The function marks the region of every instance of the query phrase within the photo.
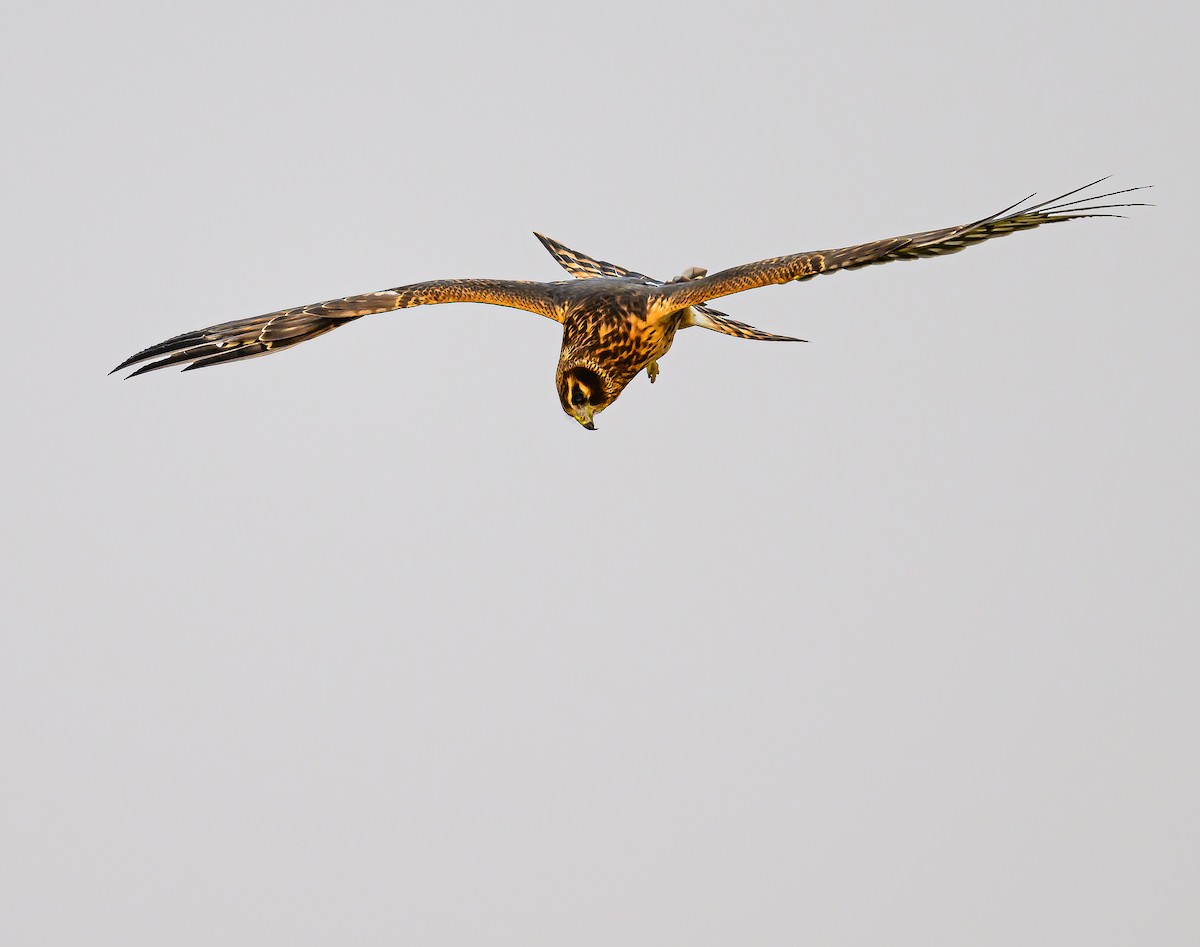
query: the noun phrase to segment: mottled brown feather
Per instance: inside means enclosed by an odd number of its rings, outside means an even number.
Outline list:
[[[606,261],[598,260],[540,233],[534,232],[537,238],[560,265],[577,279],[618,278],[631,278],[653,286],[666,285],[661,281]],[[787,336],[778,335],[761,330],[732,318],[727,314],[703,304],[695,305],[691,324],[738,338],[767,341],[806,341]]]

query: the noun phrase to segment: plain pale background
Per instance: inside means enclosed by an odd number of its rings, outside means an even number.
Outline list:
[[[10,945],[419,944],[1195,945],[1200,939],[1198,618],[1195,12],[1150,5],[760,5],[91,4],[47,4],[6,13],[3,267],[6,297],[4,623],[0,659],[0,941]],[[561,414],[553,386],[558,327],[522,312],[459,305],[367,319],[284,355],[205,372],[122,381],[104,373],[130,352],[180,331],[291,305],[441,276],[562,277],[529,231],[660,276],[973,220],[1036,189],[1048,196],[1112,171],[1114,186],[1153,183],[1156,208],[1019,235],[946,259],[876,268],[726,300],[734,317],[813,340],[810,346],[755,344],[697,331],[681,336],[653,388],[639,378],[589,435]]]

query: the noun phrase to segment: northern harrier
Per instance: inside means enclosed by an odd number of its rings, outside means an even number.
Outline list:
[[[652,383],[658,375],[658,362],[669,349],[678,330],[695,325],[740,338],[776,341],[803,341],[761,331],[707,307],[707,301],[767,285],[807,280],[821,274],[888,262],[955,253],[975,243],[1046,224],[1096,216],[1117,216],[1112,209],[1140,204],[1099,202],[1140,188],[1130,188],[1082,197],[1075,196],[1107,179],[1100,179],[1052,200],[1023,207],[1033,195],[997,213],[963,225],[895,237],[838,249],[800,253],[736,266],[711,275],[694,267],[668,283],[592,258],[537,233],[537,237],[576,281],[546,282],[485,279],[435,280],[322,302],[222,324],[180,335],[132,355],[113,372],[147,361],[128,377],[184,362],[187,370],[264,355],[283,350],[367,315],[424,305],[455,302],[487,303],[530,311],[563,324],[563,340],[555,380],[563,410],[588,430],[595,430],[594,416],[611,404],[637,374],[644,369]]]

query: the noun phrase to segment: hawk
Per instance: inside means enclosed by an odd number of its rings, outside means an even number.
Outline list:
[[[694,266],[673,280],[663,281],[587,256],[539,233],[536,237],[575,280],[545,282],[492,279],[451,279],[427,281],[283,310],[185,333],[140,351],[119,364],[113,372],[144,363],[127,377],[186,362],[185,371],[264,355],[286,349],[368,315],[425,305],[457,302],[486,303],[534,312],[562,325],[562,345],[556,372],[556,387],[563,411],[586,429],[595,431],[595,416],[612,404],[642,370],[654,383],[660,362],[680,329],[697,326],[739,338],[772,341],[804,341],[758,330],[706,305],[712,300],[768,285],[806,281],[818,275],[890,262],[950,254],[990,239],[1048,224],[1093,217],[1120,216],[1112,210],[1145,204],[1102,202],[1143,188],[1131,188],[1078,196],[1107,179],[1103,178],[1048,201],[1030,204],[1034,194],[996,213],[965,224],[834,249],[798,253],[736,266],[710,275]]]

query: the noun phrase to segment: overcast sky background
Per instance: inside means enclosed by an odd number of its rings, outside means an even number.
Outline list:
[[[340,4],[25,4],[4,14],[6,368],[3,634],[0,638],[0,942],[13,945],[414,944],[582,945],[1195,944],[1200,938],[1197,423],[1195,12],[1069,4],[950,5]],[[755,344],[699,331],[680,336],[653,388],[640,377],[589,435],[561,413],[553,385],[559,327],[518,311],[456,305],[369,318],[285,354],[234,366],[125,381],[104,374],[129,353],[181,331],[297,304],[441,276],[563,277],[529,231],[658,276],[965,222],[1038,190],[1048,197],[1111,171],[1114,186],[1154,183],[1156,208],[1019,235],[941,260],[876,268],[727,299],[731,315],[812,345]]]

